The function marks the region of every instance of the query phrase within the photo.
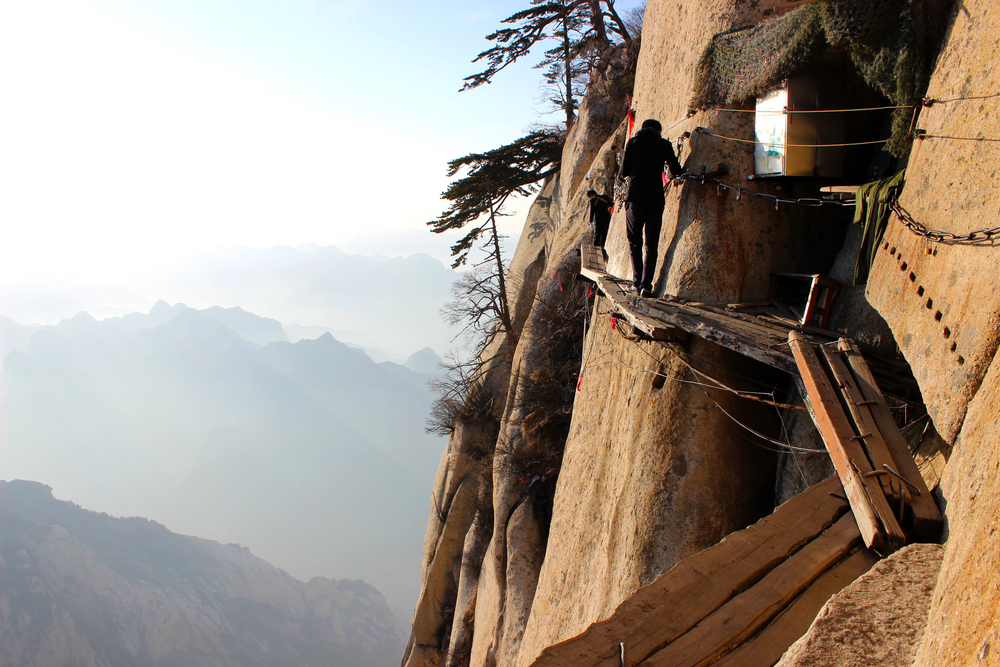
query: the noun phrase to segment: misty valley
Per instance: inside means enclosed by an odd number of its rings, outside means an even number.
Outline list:
[[[442,438],[424,432],[432,398],[428,382],[438,371],[439,356],[429,347],[414,353],[405,363],[374,362],[364,350],[341,343],[323,327],[291,327],[237,308],[194,308],[160,301],[151,310],[98,321],[84,312],[51,326],[27,325],[0,318],[2,477],[0,485],[0,598],[17,625],[4,624],[0,640],[13,664],[45,664],[45,652],[64,651],[72,664],[208,664],[208,655],[227,655],[225,664],[311,664],[309,656],[341,656],[335,664],[378,665],[402,652],[402,625],[412,613],[418,591],[427,495],[442,450]],[[255,653],[254,640],[269,646]]]

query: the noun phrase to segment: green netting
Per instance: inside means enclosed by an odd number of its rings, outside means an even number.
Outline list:
[[[824,0],[796,9],[781,17],[753,26],[716,35],[705,50],[696,72],[692,109],[703,109],[742,102],[773,90],[792,74],[809,63],[828,45],[845,48],[858,71],[868,84],[900,106],[920,103],[926,88],[950,0]],[[897,156],[908,149],[908,132],[912,115],[910,108],[894,111],[892,136],[886,148]]]

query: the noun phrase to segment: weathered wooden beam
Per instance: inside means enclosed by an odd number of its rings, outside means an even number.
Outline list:
[[[730,535],[714,546],[683,559],[649,585],[637,591],[620,605],[609,618],[592,625],[582,634],[549,647],[532,663],[532,667],[618,667],[619,642],[625,642],[628,665],[634,665],[684,634],[738,593],[748,588],[826,530],[849,511],[848,503],[839,495],[843,492],[839,479],[835,475],[799,494],[753,525]]]
[[[866,545],[884,554],[891,553],[905,544],[905,537],[878,483],[864,475],[872,471],[871,465],[857,441],[849,421],[811,343],[802,335],[795,331],[789,333],[789,343],[809,397],[812,414],[843,485]]]
[[[936,540],[943,528],[943,517],[924,481],[914,460],[904,437],[897,426],[880,391],[858,347],[852,342],[842,338],[837,346],[845,354],[864,399],[875,402],[868,405],[883,438],[886,446],[899,474],[917,487],[917,490],[910,490],[910,503],[913,513],[915,532],[922,537]]]
[[[792,602],[795,598],[857,546],[862,539],[857,524],[851,516],[845,516],[818,537],[782,563],[753,586],[732,599],[699,623],[696,627],[637,665],[644,667],[697,667],[710,664],[752,636]]]
[[[680,339],[684,336],[673,327],[663,322],[645,315],[636,311],[626,292],[613,280],[607,276],[598,277],[596,282],[601,290],[613,304],[620,315],[636,329],[655,340],[671,341]]]
[[[851,418],[859,435],[859,442],[867,455],[887,499],[899,499],[903,494],[899,487],[902,483],[884,469],[883,465],[887,464],[894,465],[891,457],[878,427],[852,375],[839,351],[825,346],[820,348],[832,372],[834,379],[839,386],[843,406],[847,408],[847,413]]]
[[[774,522],[769,528],[784,524],[790,531],[785,535],[768,535],[755,544],[752,540],[764,531],[744,531],[728,538],[718,545],[681,563],[668,573],[670,577],[663,582],[670,590],[669,605],[664,605],[663,612],[636,629],[625,643],[631,662],[637,663],[680,637],[733,597],[779,565],[800,548],[824,532],[847,503],[835,495],[841,487],[828,480],[812,489],[811,498],[795,498],[787,502],[782,515],[775,514],[762,521]],[[741,537],[731,545],[725,544],[736,535]],[[814,493],[824,488],[826,498]],[[796,511],[802,513],[797,518],[789,515]]]
[[[672,306],[668,304],[649,303],[641,298],[633,305],[636,310],[707,340],[784,371],[792,373],[797,372],[793,357],[772,345],[777,342],[783,342],[774,331],[762,326],[758,327],[731,317],[726,321],[726,316],[709,318],[686,306]]]
[[[877,554],[865,548],[860,548],[826,572],[819,578],[757,635],[712,664],[712,667],[773,667],[791,645],[806,633],[827,601],[869,570],[878,560]]]

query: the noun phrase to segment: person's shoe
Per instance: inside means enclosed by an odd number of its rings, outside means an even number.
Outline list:
[[[640,296],[644,298],[653,298],[654,294],[652,290],[647,288],[643,288],[641,291]]]

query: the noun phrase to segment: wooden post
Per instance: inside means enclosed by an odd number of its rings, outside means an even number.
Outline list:
[[[819,286],[819,275],[817,274],[812,277],[809,289],[807,300],[801,322],[802,325],[811,325],[811,321],[815,310]]]

